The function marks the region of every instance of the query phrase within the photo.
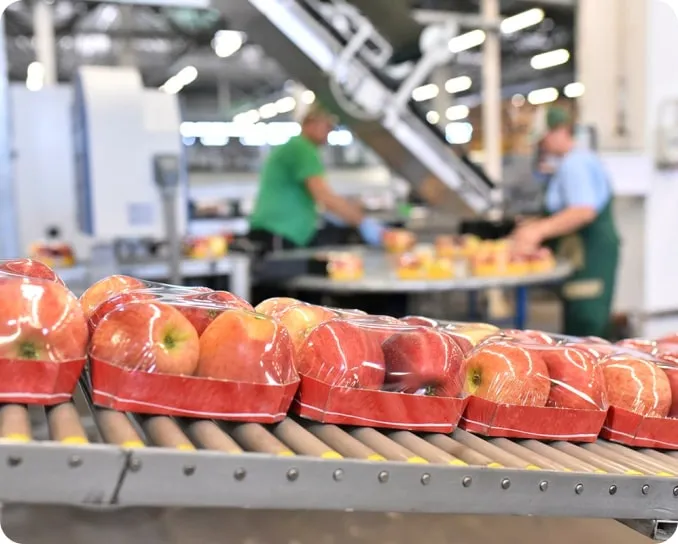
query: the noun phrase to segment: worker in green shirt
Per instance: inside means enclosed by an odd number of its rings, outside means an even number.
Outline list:
[[[319,148],[327,142],[327,138],[335,124],[335,118],[318,107],[313,107],[304,117],[301,123],[301,134],[292,138],[286,143],[273,149],[262,168],[258,195],[250,219],[250,239],[261,246],[264,251],[269,251],[312,246],[316,236],[319,219],[319,208],[332,215],[341,222],[357,228],[366,243],[377,246],[381,245],[384,228],[379,222],[366,216],[360,206],[335,193],[328,184]]]

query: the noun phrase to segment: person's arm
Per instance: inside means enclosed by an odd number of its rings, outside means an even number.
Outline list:
[[[312,197],[317,204],[322,206],[329,212],[337,216],[346,223],[355,227],[359,226],[364,219],[364,215],[362,209],[347,199],[335,193],[329,185],[323,176],[312,176],[306,180],[306,185]]]

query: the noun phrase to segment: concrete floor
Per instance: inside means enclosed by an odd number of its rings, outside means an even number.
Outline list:
[[[422,540],[428,544],[543,544],[596,544],[600,542],[620,544],[650,544],[650,540],[614,521],[603,520],[508,517],[408,515],[392,514],[261,511],[241,510],[124,510],[106,513],[54,507],[28,508],[15,506],[4,508],[3,527],[8,537],[20,544],[230,544],[356,544],[360,543],[409,544]]]

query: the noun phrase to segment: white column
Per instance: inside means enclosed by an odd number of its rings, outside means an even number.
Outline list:
[[[41,63],[44,71],[44,86],[50,86],[57,83],[57,66],[56,43],[54,24],[53,9],[52,5],[42,0],[37,0],[33,6],[33,16],[36,58],[37,62]]]
[[[501,119],[501,43],[498,31],[488,31],[487,36],[483,49],[483,68],[482,72],[483,82],[482,90],[483,96],[482,109],[485,171],[493,181],[500,182],[502,178],[502,142]],[[482,0],[482,17],[487,26],[497,26],[500,19],[500,0]]]
[[[14,186],[14,180],[11,155],[10,111],[8,69],[6,50],[4,19],[0,11],[0,258],[6,258],[15,257],[19,255]]]

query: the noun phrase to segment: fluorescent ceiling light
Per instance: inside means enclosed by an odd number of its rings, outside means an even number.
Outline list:
[[[473,126],[467,122],[454,122],[447,125],[446,124],[445,131],[446,140],[452,144],[464,144],[468,143],[472,140],[473,132]]]
[[[549,103],[556,101],[559,97],[559,91],[555,88],[545,88],[533,91],[528,94],[528,100],[531,104],[535,105],[539,105]]]
[[[446,118],[451,121],[458,121],[466,118],[470,115],[470,110],[468,106],[464,105],[458,105],[450,107],[446,111]]]
[[[169,94],[176,94],[182,90],[187,85],[193,82],[198,76],[198,70],[193,66],[186,66],[175,75],[168,79],[159,89]]]
[[[575,82],[570,84],[565,87],[564,92],[565,96],[569,98],[577,98],[582,96],[585,92],[585,87],[583,83]]]
[[[500,29],[503,34],[510,34],[538,24],[544,20],[545,14],[543,10],[539,8],[534,8],[515,15],[503,20],[500,25]]]
[[[44,85],[44,77],[45,73],[44,66],[39,62],[32,62],[27,69],[26,84],[26,88],[31,91],[37,91],[41,89]]]
[[[301,99],[304,104],[312,104],[315,100],[315,94],[313,91],[309,90],[304,90],[301,95]]]
[[[541,70],[553,67],[567,63],[570,58],[570,52],[565,49],[560,49],[552,51],[534,56],[531,60],[531,66],[537,70]]]
[[[231,30],[221,30],[216,32],[212,41],[212,46],[216,55],[222,58],[229,57],[238,52],[244,43],[245,37],[243,33]]]
[[[277,113],[283,113],[290,112],[294,110],[296,106],[296,100],[292,97],[285,97],[276,101],[275,105]]]
[[[525,105],[526,99],[524,95],[520,94],[514,94],[511,100],[514,107],[521,107]]]
[[[275,103],[267,103],[259,108],[259,114],[262,119],[268,119],[274,117],[278,115],[278,111]]]
[[[428,123],[433,124],[437,124],[440,120],[440,114],[436,111],[428,111],[426,115],[426,119]]]
[[[439,93],[439,87],[434,84],[428,84],[416,88],[413,90],[412,95],[413,100],[419,102],[434,99]]]
[[[254,109],[244,112],[240,113],[234,116],[233,121],[234,123],[243,124],[255,124],[259,122],[261,117],[258,111]]]
[[[472,79],[467,76],[462,76],[450,79],[445,83],[445,89],[448,93],[453,94],[462,92],[466,91],[470,89],[472,85]]]
[[[458,53],[481,45],[485,42],[486,34],[483,30],[475,30],[455,37],[448,42],[448,46],[451,52]]]

